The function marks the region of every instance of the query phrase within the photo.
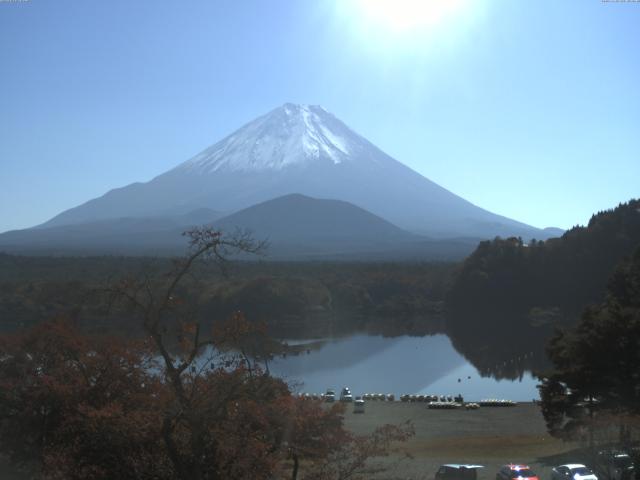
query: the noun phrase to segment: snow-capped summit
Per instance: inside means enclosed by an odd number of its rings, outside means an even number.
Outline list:
[[[299,105],[288,103],[256,119],[179,166],[175,169],[199,173],[211,173],[219,171],[253,171],[278,170],[294,165],[303,165],[311,162],[324,161],[336,164],[353,159],[352,153],[358,152],[363,148],[365,140],[353,132],[339,120],[320,106],[312,105]]]

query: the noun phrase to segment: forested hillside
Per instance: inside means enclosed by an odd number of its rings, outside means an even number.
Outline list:
[[[201,265],[184,285],[190,295],[197,295],[200,320],[205,321],[228,319],[235,311],[242,310],[250,321],[266,322],[272,335],[286,337],[323,336],[361,331],[367,331],[389,335],[440,333],[444,329],[443,297],[454,263],[430,263],[264,262],[238,262],[229,265],[229,277]],[[30,326],[60,315],[76,315],[88,331],[130,334],[132,325],[125,312],[108,311],[108,302],[100,293],[108,286],[125,278],[151,277],[171,267],[171,260],[128,257],[28,257],[0,255],[0,331],[10,331]]]
[[[640,200],[632,200],[613,209],[595,214],[586,227],[575,227],[559,238],[525,244],[520,238],[496,239],[480,243],[476,251],[463,262],[455,275],[447,297],[448,329],[454,344],[485,372],[512,377],[518,375],[524,367],[538,367],[544,364],[544,344],[556,327],[574,325],[586,305],[602,302],[607,282],[618,263],[628,256],[640,243]]]
[[[559,238],[525,244],[519,237],[482,242],[463,263],[353,262],[236,262],[229,265],[231,276],[227,277],[204,267],[196,269],[183,288],[197,293],[201,321],[224,320],[238,310],[245,312],[248,320],[266,322],[271,334],[282,338],[331,336],[364,331],[389,335],[423,335],[446,330],[457,348],[484,373],[513,378],[525,370],[545,367],[545,344],[556,328],[574,325],[586,306],[603,301],[606,283],[616,266],[640,244],[640,200],[633,200],[614,209],[594,215],[586,227],[575,227]],[[127,315],[107,311],[107,303],[98,293],[108,285],[125,277],[152,276],[169,268],[172,260],[128,257],[27,257],[0,255],[0,329],[5,331],[18,329],[74,311],[89,331],[130,333],[131,323]]]

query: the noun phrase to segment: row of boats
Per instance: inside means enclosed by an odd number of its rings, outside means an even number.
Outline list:
[[[410,394],[402,394],[399,399],[403,402],[440,402],[444,403],[446,402],[451,403],[455,402],[458,403],[462,403],[465,401],[461,395],[454,396],[448,395],[450,396],[440,395],[442,396],[434,395]]]
[[[427,405],[429,409],[451,409],[464,408],[468,410],[475,410],[481,407],[510,407],[515,406],[518,404],[512,400],[502,399],[486,399],[479,402],[469,402],[447,401],[430,401]]]
[[[450,396],[441,395],[403,394],[398,398],[402,402],[426,402],[429,409],[446,409],[465,408],[469,410],[477,409],[481,407],[508,407],[518,405],[514,401],[506,399],[495,399],[497,398],[484,399],[478,402],[465,402],[462,395]],[[338,400],[335,390],[329,388],[324,394],[312,393],[300,393],[299,397],[304,399],[321,400],[328,402],[333,402]],[[365,401],[382,401],[393,402],[396,398],[394,394],[374,393],[366,393],[360,397],[355,397],[355,399]],[[344,387],[340,394],[339,400],[343,402],[354,402],[354,397],[348,387]]]
[[[427,408],[432,409],[455,409],[464,408],[467,410],[475,410],[481,407],[480,406],[479,403],[471,402],[464,403],[456,402],[448,402],[432,401],[427,404]]]

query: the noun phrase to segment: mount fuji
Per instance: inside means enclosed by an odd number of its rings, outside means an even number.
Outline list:
[[[320,106],[298,105],[288,103],[254,120],[185,162],[145,183],[136,183],[112,190],[100,197],[63,212],[41,225],[21,232],[33,234],[45,230],[84,225],[116,221],[122,223],[122,219],[162,219],[175,225],[175,219],[198,217],[191,212],[215,211],[218,218],[278,197],[295,194],[322,199],[332,199],[350,203],[406,231],[435,239],[454,238],[491,238],[497,235],[544,239],[553,232],[538,229],[480,208],[431,181],[383,152]]]

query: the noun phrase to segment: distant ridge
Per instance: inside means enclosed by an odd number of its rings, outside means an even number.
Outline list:
[[[215,222],[214,227],[227,231],[236,228],[250,229],[256,237],[265,237],[273,241],[298,242],[302,244],[351,243],[359,245],[378,245],[396,242],[417,241],[420,237],[405,231],[385,220],[361,208],[347,202],[338,200],[316,199],[300,194],[290,194],[249,207]]]

